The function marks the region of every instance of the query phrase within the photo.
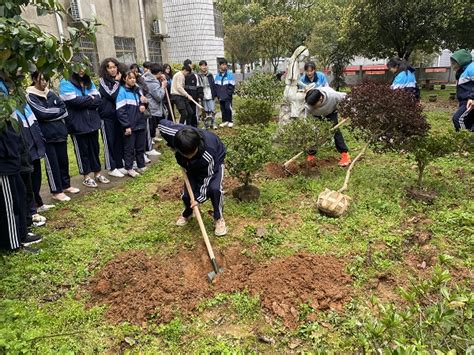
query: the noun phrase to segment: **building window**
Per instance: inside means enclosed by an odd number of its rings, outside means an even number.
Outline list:
[[[149,39],[148,42],[148,46],[150,61],[152,62],[159,63],[163,63],[162,60],[161,41],[158,39]]]
[[[222,38],[224,38],[224,29],[222,13],[219,10],[216,3],[214,3],[214,21],[215,33],[215,37]]]
[[[91,64],[92,70],[96,73],[98,73],[99,67],[99,60],[97,48],[95,42],[87,38],[79,38],[79,54],[88,58]]]
[[[114,37],[114,41],[116,53],[116,57],[118,61],[127,64],[132,64],[136,62],[136,54],[135,39],[126,37]]]

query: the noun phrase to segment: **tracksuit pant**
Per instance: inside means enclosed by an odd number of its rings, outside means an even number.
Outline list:
[[[41,159],[38,159],[33,161],[33,173],[31,174],[32,186],[34,197],[34,202],[32,208],[33,209],[35,214],[36,212],[37,207],[39,207],[43,205],[43,201],[40,195],[40,191],[42,182]]]
[[[175,104],[180,114],[180,123],[197,127],[197,122],[195,114],[188,99],[186,97],[178,95],[173,95],[173,101]]]
[[[52,143],[45,143],[46,151],[45,160],[46,174],[51,194],[57,194],[62,193],[66,189],[70,187],[69,162],[67,150],[67,141],[62,142]]]
[[[26,219],[25,187],[23,182],[19,173],[15,175],[0,175],[0,248],[14,250],[19,248],[21,240],[25,237],[27,232]]]
[[[26,227],[31,227],[32,223],[32,214],[36,212],[36,209],[32,210],[34,205],[34,196],[32,180],[32,174],[33,173],[29,172],[23,173],[20,174],[25,188],[25,197],[22,206],[25,210],[26,222]],[[25,234],[26,236],[26,231]]]
[[[227,100],[222,101],[221,99],[220,104],[220,106],[222,114],[222,122],[233,122],[232,115],[232,98]]]
[[[223,215],[224,200],[222,184],[223,179],[224,175],[224,164],[221,165],[217,173],[214,174],[210,180],[206,192],[206,197],[211,200],[214,209],[213,216],[215,220],[220,219]],[[184,191],[182,195],[182,199],[184,203],[185,207],[184,211],[182,212],[182,216],[188,218],[193,212],[191,205],[191,200],[188,192],[185,185],[184,187]],[[189,180],[193,191],[194,197],[197,198],[201,193],[203,186],[203,181],[197,181],[192,175],[188,175]]]
[[[101,134],[103,142],[104,148],[104,156],[105,168],[110,171],[117,169],[123,168],[123,133],[124,131],[118,120],[103,119],[102,121]]]
[[[461,129],[466,129],[470,131],[474,131],[474,109],[470,109],[472,110],[466,115],[464,116],[462,115],[466,112],[467,106],[467,101],[463,101],[459,103],[459,105],[458,110],[454,113],[453,118],[452,120],[456,131],[459,131]]]
[[[92,172],[96,173],[101,171],[101,168],[99,156],[98,130],[90,133],[77,135],[71,135],[73,143],[79,171],[81,175],[87,175]]]
[[[339,153],[348,152],[348,148],[346,144],[343,136],[341,130],[337,129],[334,134],[335,146],[336,148]],[[320,116],[316,116],[315,118],[328,120],[328,121],[332,122],[334,126],[338,124],[338,115],[337,111],[335,111],[330,114],[324,117],[324,118]],[[314,153],[312,152],[308,152],[309,154],[315,154],[316,151],[314,149]]]
[[[145,167],[145,162],[144,158],[145,150],[145,144],[146,132],[145,128],[140,130],[132,131],[132,134],[128,136],[124,136],[124,153],[125,169],[130,171],[133,167],[133,161],[136,160],[138,169]]]
[[[155,135],[156,137],[156,126],[155,129],[155,133],[153,136],[152,129],[152,116],[146,116],[145,136],[145,151],[151,151],[153,148],[153,144],[152,137],[153,139]]]

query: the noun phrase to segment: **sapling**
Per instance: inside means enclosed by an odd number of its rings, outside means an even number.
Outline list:
[[[237,135],[227,138],[227,156],[226,165],[231,176],[236,178],[244,185],[234,190],[233,195],[242,200],[251,200],[258,199],[259,195],[259,189],[251,184],[255,173],[262,168],[267,161],[271,153],[271,135],[262,126],[252,127],[253,128],[239,127]]]
[[[347,97],[339,106],[339,111],[342,116],[350,119],[349,129],[357,136],[368,143],[375,152],[402,151],[408,147],[412,139],[426,135],[430,127],[423,113],[423,108],[414,98],[412,94],[399,90],[393,90],[387,85],[370,82],[354,87]]]
[[[332,123],[324,120],[309,117],[307,118],[299,118],[291,120],[291,122],[281,128],[276,137],[276,141],[284,147],[289,154],[293,155],[299,152],[307,152],[316,149],[320,149],[326,146],[331,142],[333,135],[331,132],[332,127]],[[309,174],[309,163],[307,160],[306,165],[306,174]]]

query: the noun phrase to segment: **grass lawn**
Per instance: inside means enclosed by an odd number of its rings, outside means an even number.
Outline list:
[[[415,183],[416,173],[413,162],[398,154],[377,155],[371,152],[354,169],[348,193],[353,198],[348,214],[336,220],[317,214],[315,204],[318,194],[325,188],[337,189],[343,184],[344,172],[337,164],[325,166],[314,176],[272,177],[262,171],[255,182],[262,191],[258,202],[239,203],[227,192],[225,212],[230,234],[221,238],[210,237],[214,247],[219,253],[238,246],[240,253],[258,266],[304,252],[337,258],[351,279],[350,294],[341,309],[321,309],[304,302],[298,305],[295,325],[287,328],[281,319],[269,314],[261,296],[250,289],[214,294],[189,312],[178,310],[166,321],[160,320],[160,308],[148,313],[148,318],[140,324],[109,319],[107,306],[92,302],[88,286],[107,264],[121,255],[145,251],[145,257],[163,256],[171,266],[177,251],[202,252],[200,231],[195,223],[180,229],[174,223],[182,208],[180,198],[165,198],[163,186],[178,190],[180,172],[170,151],[165,149],[164,157],[139,179],[128,179],[123,186],[109,191],[96,191],[47,213],[49,223],[39,231],[44,237],[39,255],[21,252],[0,254],[0,353],[83,353],[270,352],[306,351],[352,353],[359,351],[391,353],[398,345],[399,353],[412,353],[456,350],[461,353],[474,346],[474,326],[472,318],[474,303],[472,270],[474,265],[474,167],[472,155],[455,155],[438,160],[428,168],[425,185],[439,194],[432,205],[415,201],[405,196],[405,189]],[[427,105],[429,122],[437,130],[452,130],[451,115],[454,109],[448,100],[449,89],[436,91],[439,103]],[[353,155],[363,146],[344,127],[343,131]],[[281,164],[287,157],[276,151],[272,159]],[[337,157],[336,151],[321,152],[323,158]],[[204,213],[208,231],[212,231],[211,219]],[[209,268],[201,271],[204,282]],[[77,174],[75,161],[70,172]],[[203,208],[205,213],[210,207],[209,202]],[[430,92],[423,92],[424,100]],[[75,157],[71,149],[70,161]]]

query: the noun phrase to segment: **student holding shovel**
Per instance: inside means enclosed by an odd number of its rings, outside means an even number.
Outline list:
[[[223,193],[222,184],[224,173],[224,161],[226,153],[226,148],[220,139],[214,134],[205,130],[180,124],[176,124],[167,120],[161,120],[158,127],[162,137],[175,152],[175,157],[178,163],[186,172],[196,199],[192,201],[186,187],[182,196],[185,208],[175,225],[184,226],[192,216],[193,208],[204,202],[209,198],[211,200],[214,210],[213,216],[215,223],[215,236],[222,236],[226,234],[227,230],[223,214]]]
[[[320,88],[310,90],[306,93],[305,100],[305,111],[315,117],[320,118],[324,117],[327,120],[331,121],[334,125],[338,124],[337,104],[345,98],[346,94],[338,92],[329,87],[318,87]],[[341,155],[338,165],[342,167],[345,167],[349,165],[351,161],[348,152],[348,148],[345,142],[342,134],[338,128],[334,134],[336,148]]]

